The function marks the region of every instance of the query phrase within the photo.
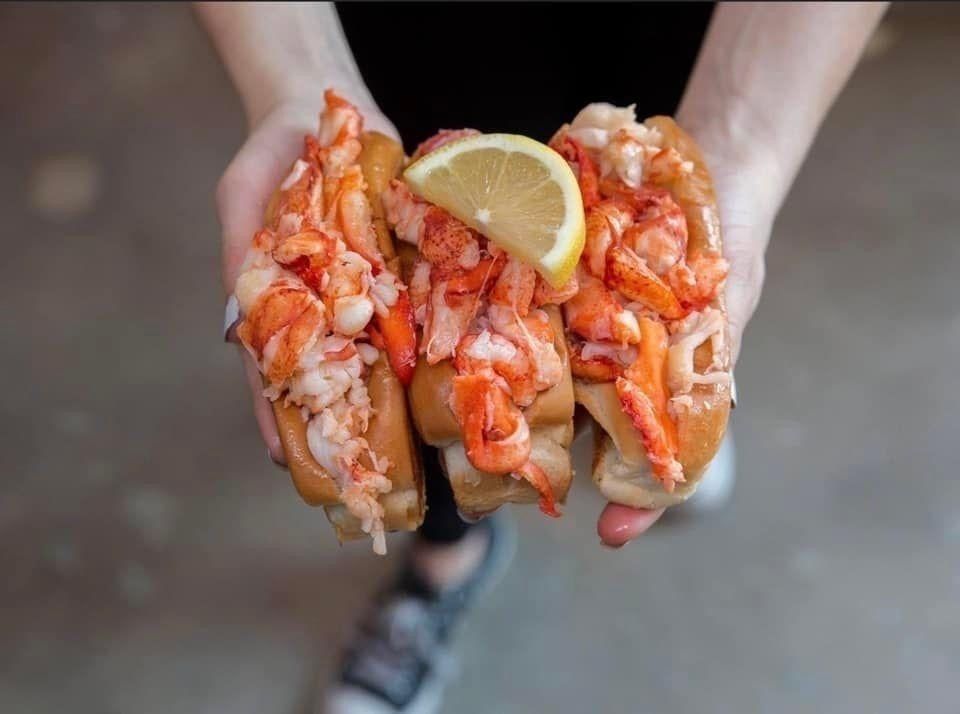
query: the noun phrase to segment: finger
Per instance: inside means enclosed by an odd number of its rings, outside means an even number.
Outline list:
[[[231,342],[235,344],[240,344],[240,340],[237,333],[237,329],[241,321],[239,310],[239,304],[235,295],[230,295],[225,305],[223,327],[223,336],[225,342]]]
[[[488,514],[483,514],[479,515],[473,514],[470,515],[464,514],[458,507],[457,512],[458,516],[464,523],[471,524],[476,524],[485,518]]]
[[[293,163],[302,151],[304,136],[316,131],[318,111],[297,103],[265,119],[249,138],[225,172],[217,187],[216,201],[222,227],[223,253],[223,280],[226,294],[232,292],[251,238],[263,225],[264,215],[271,196],[288,174]],[[370,109],[367,128],[379,131],[399,141],[397,129],[377,110]]]
[[[271,404],[263,394],[263,385],[262,378],[251,356],[241,347],[241,356],[243,360],[246,378],[252,394],[253,408],[258,427],[271,459],[278,465],[287,466],[284,452],[277,428],[275,418]]]
[[[365,109],[362,105],[358,107],[364,119],[364,131],[377,131],[385,135],[398,142],[402,143],[399,133],[393,123],[388,119],[377,109]]]
[[[766,241],[761,230],[752,227],[730,226],[727,230],[724,252],[730,264],[730,268],[726,282],[726,297],[731,346],[731,355],[734,365],[738,359],[744,331],[758,304],[764,280],[765,272],[764,252]],[[758,233],[763,237],[753,237]]]
[[[282,182],[302,150],[305,135],[316,130],[316,112],[299,105],[292,105],[266,118],[250,136],[226,170],[217,187],[216,200],[223,236],[223,275],[226,292],[232,292],[243,259],[252,237],[262,226],[266,207],[274,191]]]
[[[636,538],[650,528],[660,517],[665,509],[650,510],[646,509],[636,509],[617,504],[609,503],[604,509],[598,520],[597,531],[602,543],[610,547],[619,548]]]
[[[223,254],[223,279],[226,293],[232,292],[247,249],[253,236],[263,225],[265,210],[274,189],[281,183],[298,153],[303,134],[290,130],[283,132],[287,141],[277,138],[267,141],[258,135],[252,136],[231,163],[217,187],[216,202],[222,228]]]

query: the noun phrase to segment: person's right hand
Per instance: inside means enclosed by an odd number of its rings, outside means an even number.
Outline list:
[[[766,159],[770,154],[758,141],[750,157],[729,153],[703,141],[702,147],[716,187],[724,254],[730,264],[725,290],[729,324],[732,365],[736,364],[742,343],[743,333],[758,304],[765,275],[765,254],[774,218],[779,205],[779,196],[770,188],[779,185],[773,162]],[[638,537],[655,524],[665,509],[637,509],[609,502],[599,516],[597,529],[601,542],[609,547],[619,548]]]
[[[295,98],[280,101],[260,117],[252,117],[250,135],[222,176],[216,189],[216,206],[222,230],[222,277],[225,295],[232,295],[244,257],[254,235],[263,225],[265,211],[269,200],[289,172],[293,163],[302,151],[304,135],[317,132],[319,112],[323,109],[323,87],[318,87],[316,91],[302,92]],[[263,394],[262,380],[254,360],[243,347],[238,345],[243,360],[246,379],[250,388],[256,420],[271,459],[279,465],[285,465],[285,459],[270,402]],[[364,129],[379,131],[399,140],[395,127],[375,106],[364,88],[353,88],[338,86],[337,91],[357,105],[364,120]],[[228,341],[237,342],[234,328],[226,325]],[[237,317],[228,315],[228,322]]]

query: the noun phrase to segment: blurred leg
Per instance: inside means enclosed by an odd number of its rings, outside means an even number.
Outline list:
[[[441,592],[456,588],[468,580],[484,559],[489,545],[489,530],[479,529],[460,518],[450,485],[440,466],[437,449],[425,445],[421,451],[426,481],[427,510],[424,522],[418,532],[411,551],[410,565],[415,574],[420,577],[432,591]]]
[[[333,714],[408,712],[439,712],[441,696],[451,670],[450,638],[477,595],[492,587],[509,564],[513,551],[513,538],[497,515],[472,525],[460,519],[451,489],[439,465],[437,450],[425,446],[422,455],[426,475],[427,511],[425,520],[397,577],[378,594],[348,645],[338,679],[326,694],[323,711]]]
[[[421,453],[426,482],[426,498],[428,507],[424,521],[417,534],[417,542],[433,545],[453,544],[462,539],[469,531],[472,525],[461,519],[457,511],[451,487],[440,466],[437,449],[427,446],[422,446]]]

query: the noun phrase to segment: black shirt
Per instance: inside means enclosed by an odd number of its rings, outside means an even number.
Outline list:
[[[440,129],[470,127],[485,131],[501,131],[525,134],[544,141],[590,101],[607,101],[618,105],[637,104],[638,117],[674,113],[698,51],[712,11],[712,3],[337,3],[337,10],[360,71],[381,109],[396,124],[408,150]]]

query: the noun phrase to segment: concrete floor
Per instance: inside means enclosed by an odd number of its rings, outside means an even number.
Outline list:
[[[365,546],[338,548],[322,515],[299,503],[285,473],[271,467],[256,436],[236,355],[219,341],[222,300],[217,276],[218,236],[210,190],[244,132],[237,103],[209,47],[183,7],[0,5],[0,156],[4,259],[0,263],[0,369],[10,377],[0,411],[0,707],[3,713],[302,712],[368,592],[395,559],[377,560]],[[523,537],[517,563],[503,585],[481,605],[461,638],[462,675],[450,692],[446,712],[941,712],[955,710],[960,653],[960,481],[954,478],[960,335],[956,201],[960,110],[954,63],[960,24],[957,5],[897,10],[829,119],[775,230],[765,299],[749,331],[738,377],[743,407],[734,415],[742,479],[732,508],[705,521],[663,527],[619,553],[599,549],[593,523],[601,503],[585,478],[576,485],[563,523],[548,522],[529,509],[515,513]]]

